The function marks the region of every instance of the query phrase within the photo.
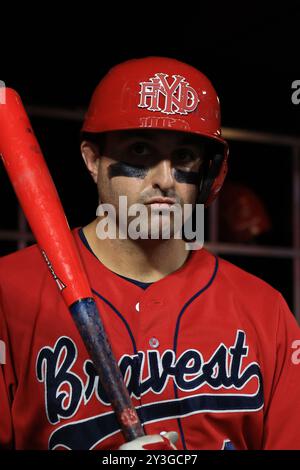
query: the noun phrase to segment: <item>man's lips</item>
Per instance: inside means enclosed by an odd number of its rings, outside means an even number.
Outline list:
[[[173,199],[169,198],[153,198],[146,202],[146,205],[157,204],[163,204],[172,205],[176,203],[177,202]]]
[[[149,205],[151,208],[151,212],[154,213],[164,214],[168,214],[169,215],[172,208],[176,203],[176,200],[175,200],[171,198],[167,198],[157,197],[158,198],[153,198],[148,201],[147,201],[146,205]]]

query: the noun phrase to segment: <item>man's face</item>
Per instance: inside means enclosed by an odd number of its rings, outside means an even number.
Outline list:
[[[113,205],[118,213],[119,203],[119,196],[126,196],[128,208],[134,203],[144,204],[147,209],[149,222],[151,217],[157,217],[162,229],[166,216],[170,217],[169,208],[174,204],[179,204],[183,210],[184,204],[195,204],[198,192],[201,171],[204,160],[204,146],[198,138],[187,133],[168,131],[137,130],[137,131],[110,132],[106,136],[105,145],[98,162],[98,169],[97,182],[99,197],[102,203],[109,203]],[[157,210],[163,210],[163,213],[155,215]]]

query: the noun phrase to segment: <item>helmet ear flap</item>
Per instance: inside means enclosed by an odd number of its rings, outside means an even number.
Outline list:
[[[213,155],[211,159],[209,159],[205,166],[201,180],[198,198],[198,203],[205,204],[207,207],[211,201],[214,199],[215,195],[212,190],[214,184],[216,180],[222,172],[222,166],[224,165],[225,155],[218,153]],[[225,177],[227,170],[224,175],[223,179],[221,183],[222,184]]]

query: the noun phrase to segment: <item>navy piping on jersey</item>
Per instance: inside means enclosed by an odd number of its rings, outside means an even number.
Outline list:
[[[132,342],[134,353],[135,355],[139,355],[138,354],[136,343],[134,337],[132,333],[129,325],[126,320],[123,316],[111,303],[95,290],[91,289],[93,293],[106,303],[112,310],[120,319],[123,322]],[[143,409],[141,401],[140,402],[141,406],[140,415],[141,422],[142,424],[145,422],[145,418],[143,416]]]
[[[190,298],[186,303],[180,312],[176,323],[174,339],[173,347],[175,354],[176,358],[177,347],[177,343],[179,331],[180,321],[188,306],[198,297],[206,290],[210,287],[215,278],[218,268],[218,259],[215,255],[215,266],[214,271],[210,279],[206,285],[199,291]],[[186,450],[186,444],[182,425],[180,417],[177,420],[180,432],[181,439],[183,444],[184,450]],[[176,382],[174,380],[174,391],[176,399],[178,398],[178,390],[176,386]]]
[[[145,290],[147,288],[154,283],[150,282],[144,282],[134,279],[123,276],[117,273],[114,274],[116,274],[120,277],[121,277],[130,282]]]
[[[99,293],[94,289],[92,287],[92,292],[107,304],[113,311],[121,320],[123,322],[132,342],[133,350],[135,355],[139,354],[138,353],[137,348],[134,337],[131,331],[130,327],[125,318],[113,305],[113,304],[106,299]]]
[[[144,282],[124,276],[114,272],[114,274],[115,274],[145,290],[147,288],[151,285],[152,285],[152,282]],[[80,228],[78,232],[80,238],[83,243],[86,247],[93,255],[97,259],[98,259],[93,251],[90,246],[84,233],[82,228]]]

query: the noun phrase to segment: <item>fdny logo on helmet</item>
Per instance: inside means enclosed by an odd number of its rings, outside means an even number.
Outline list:
[[[140,82],[140,101],[137,107],[144,108],[148,108],[149,111],[159,111],[166,114],[177,114],[185,115],[194,111],[197,107],[200,100],[195,89],[191,87],[184,77],[177,75],[172,75],[173,81],[167,79],[169,75],[162,73],[157,73],[146,82]]]

